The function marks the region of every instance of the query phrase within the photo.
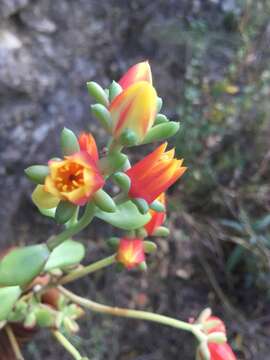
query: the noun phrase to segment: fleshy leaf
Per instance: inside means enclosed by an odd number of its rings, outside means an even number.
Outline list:
[[[41,273],[47,260],[49,256],[49,251],[46,245],[42,244],[43,245],[37,245],[29,246],[22,248],[17,248],[9,252],[0,262],[0,286],[16,286],[14,285],[24,286],[31,282],[33,279]]]
[[[126,230],[131,230],[136,229],[143,226],[148,222],[149,222],[151,217],[149,213],[143,215],[139,211],[135,205],[130,201],[124,203],[117,206],[117,210],[113,213],[109,213],[101,211],[102,210],[97,210],[96,217],[105,221],[118,228]]]
[[[45,271],[48,271],[56,268],[60,268],[60,269],[68,266],[72,266],[78,264],[84,258],[85,254],[85,250],[84,246],[80,243],[76,241],[70,240],[66,240],[66,241],[54,249],[50,255],[50,256],[45,266]]]
[[[8,287],[0,288],[0,305],[1,303],[0,310],[0,321],[2,321],[6,320],[14,305],[21,294],[21,290],[19,286],[10,286]]]

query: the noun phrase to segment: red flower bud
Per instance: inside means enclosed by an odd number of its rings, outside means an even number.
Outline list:
[[[120,241],[117,253],[117,261],[124,265],[127,269],[131,269],[137,266],[145,260],[145,257],[143,241],[142,239],[132,238],[122,238]]]

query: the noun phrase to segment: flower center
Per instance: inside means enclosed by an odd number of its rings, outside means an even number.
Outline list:
[[[55,182],[56,188],[61,192],[70,192],[80,187],[84,184],[83,171],[83,166],[77,163],[71,162],[64,165],[58,169],[57,176]]]

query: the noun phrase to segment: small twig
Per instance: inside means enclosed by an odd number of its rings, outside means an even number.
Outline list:
[[[77,349],[71,344],[61,332],[57,331],[52,331],[52,333],[59,343],[72,355],[75,360],[81,360],[85,359],[86,360],[87,358],[81,356],[81,355]]]
[[[13,351],[16,358],[16,360],[24,360],[24,358],[21,352],[19,345],[12,329],[9,325],[6,325],[5,328],[5,330],[7,334],[9,340]]]

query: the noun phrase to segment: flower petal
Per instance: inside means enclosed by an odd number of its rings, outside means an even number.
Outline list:
[[[58,198],[51,194],[46,191],[44,185],[38,185],[35,189],[32,194],[32,199],[34,203],[38,208],[49,209],[57,207],[58,204],[60,200]]]

